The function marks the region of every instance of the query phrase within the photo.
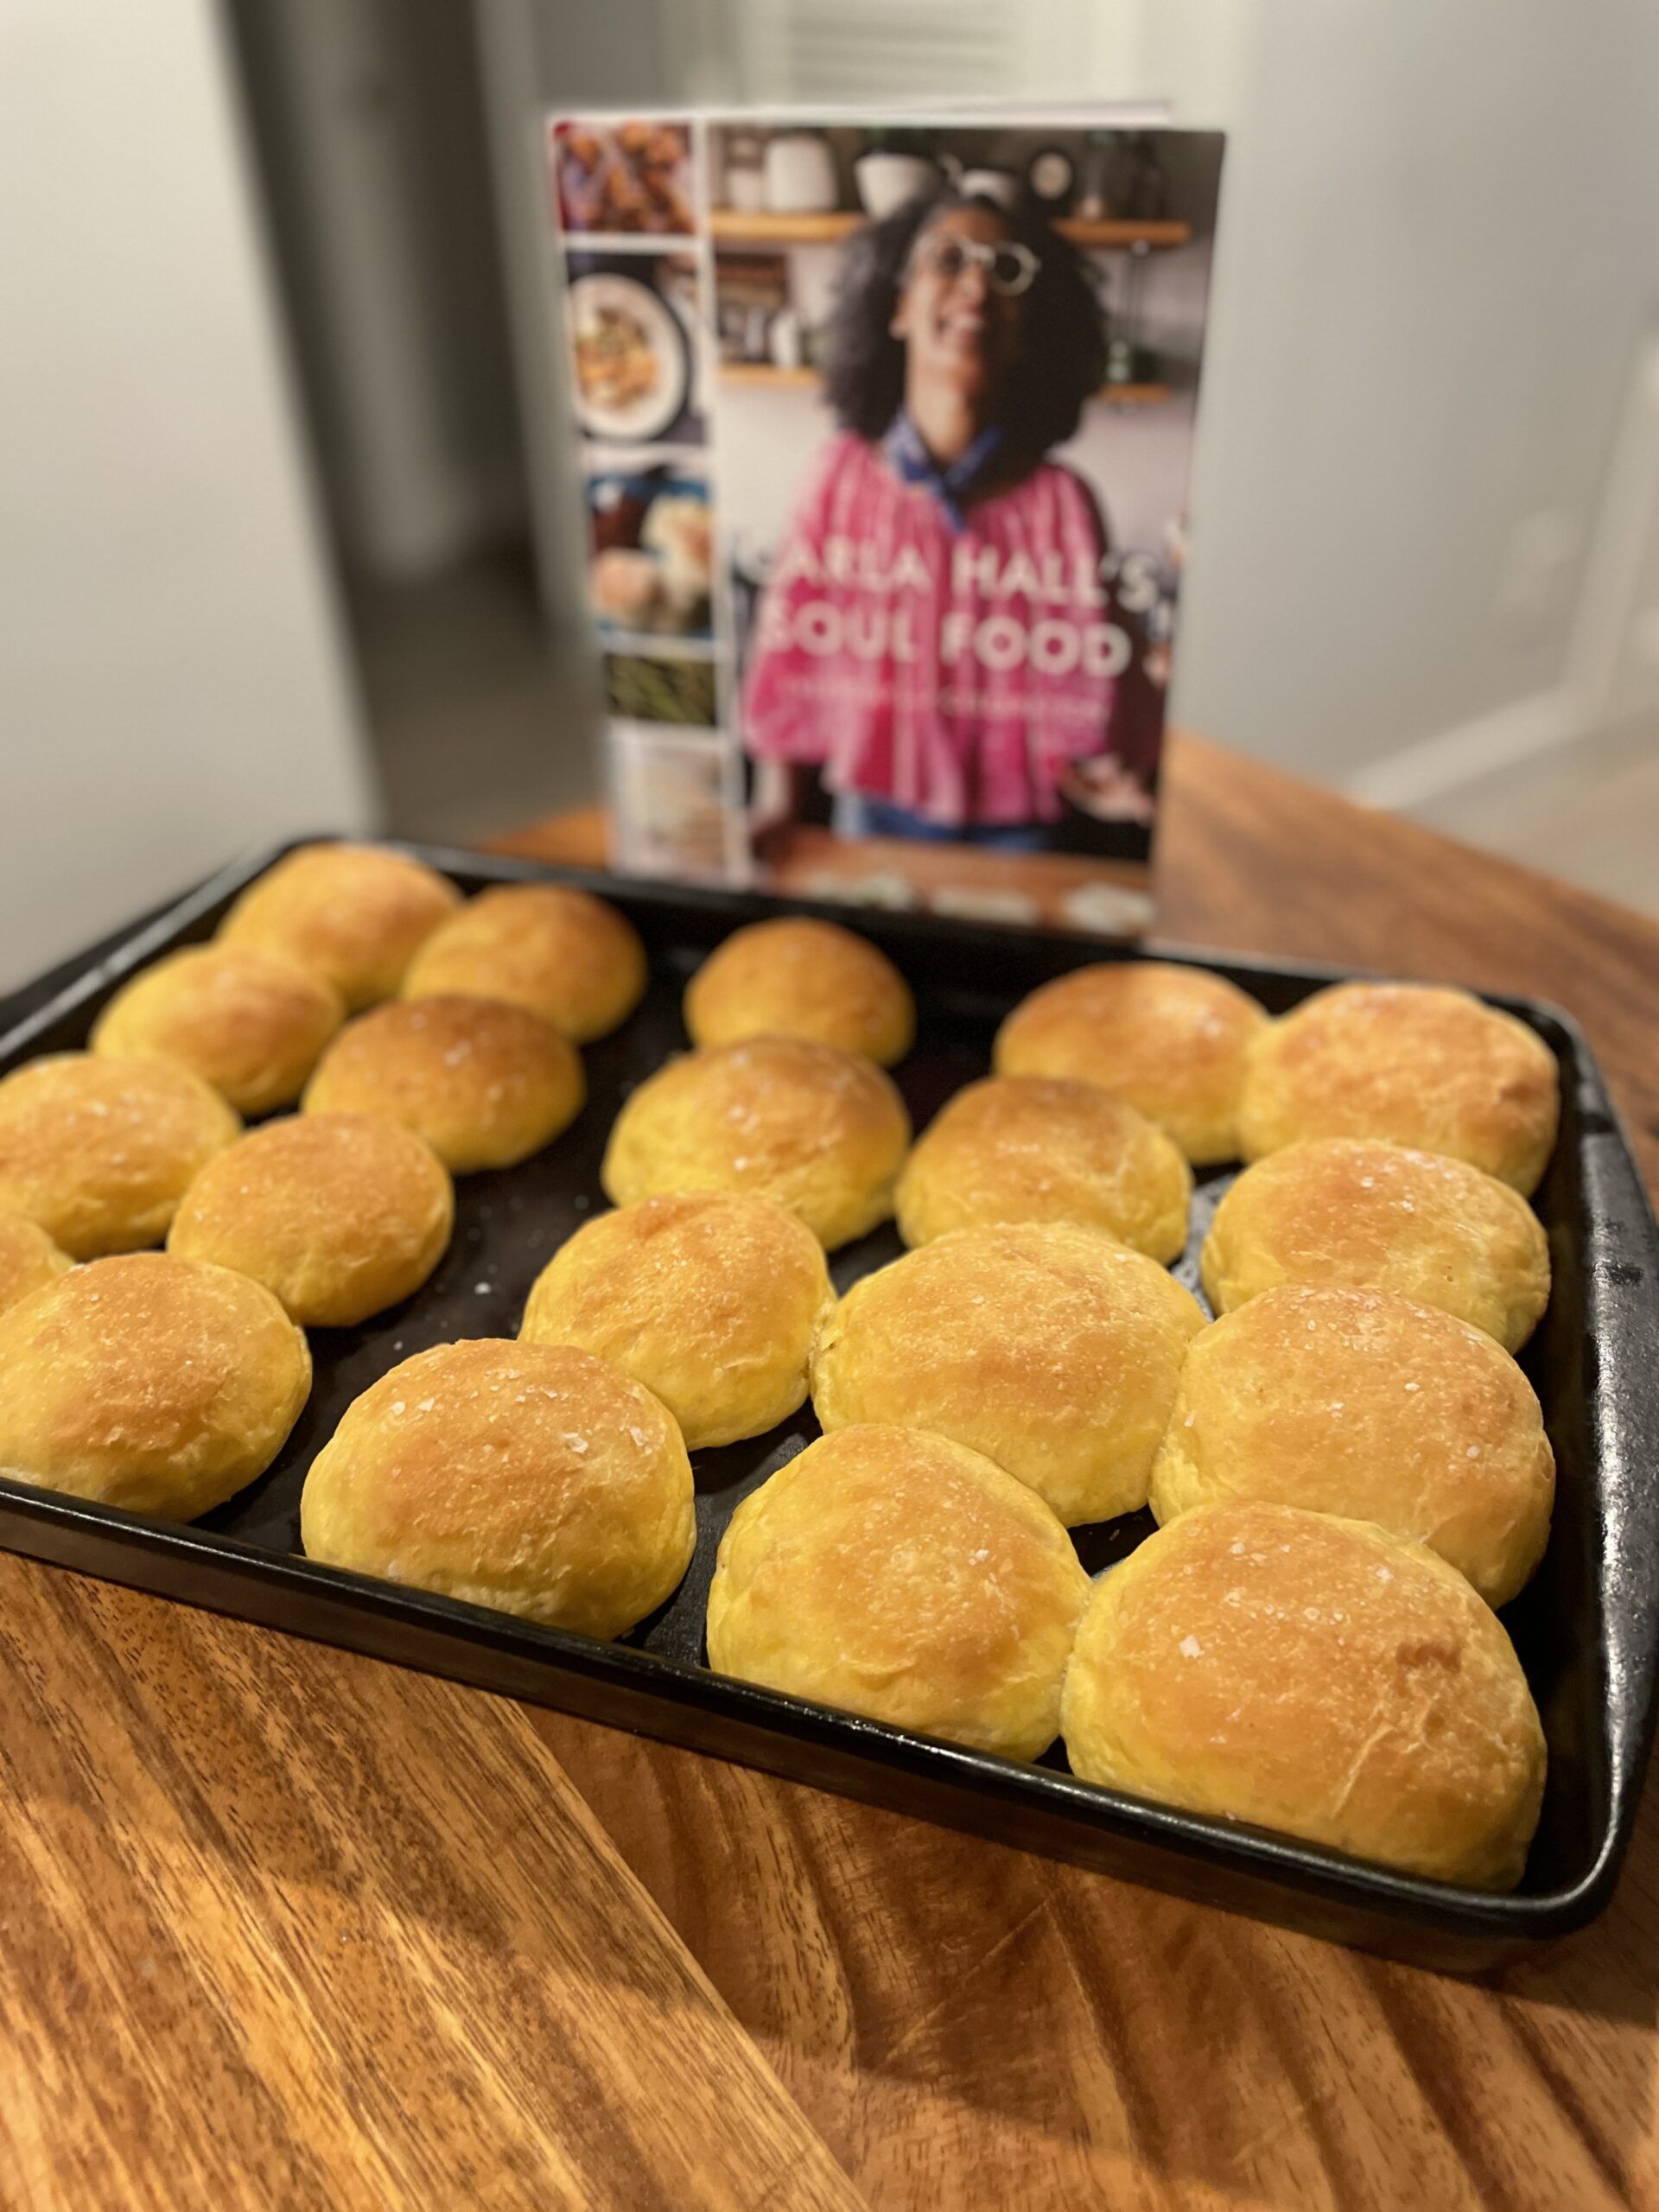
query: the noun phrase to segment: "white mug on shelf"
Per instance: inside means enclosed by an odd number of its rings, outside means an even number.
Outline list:
[[[915,195],[935,189],[940,181],[939,166],[925,156],[875,148],[861,154],[854,166],[859,197],[866,212],[874,220],[881,220]]]
[[[768,210],[779,213],[811,213],[832,211],[838,202],[838,186],[834,154],[829,141],[821,133],[809,130],[786,130],[775,135],[767,144],[765,158],[766,200]]]

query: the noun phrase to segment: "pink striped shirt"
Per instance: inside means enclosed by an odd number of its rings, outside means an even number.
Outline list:
[[[1099,568],[1108,548],[1096,505],[1081,480],[1065,466],[1046,461],[1012,488],[971,505],[959,531],[928,488],[899,480],[879,447],[844,432],[832,438],[815,467],[761,601],[742,698],[742,737],[753,755],[821,766],[830,791],[883,798],[945,827],[1056,821],[1062,812],[1056,789],[1069,761],[1106,750],[1128,640],[1116,624]]]

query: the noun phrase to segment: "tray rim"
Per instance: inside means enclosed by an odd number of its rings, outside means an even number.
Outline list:
[[[270,1627],[562,1710],[559,1701],[524,1685],[506,1689],[460,1665],[462,1650],[478,1650],[704,1711],[737,1723],[861,1756],[913,1778],[923,1766],[935,1780],[1033,1811],[1064,1808],[1067,1819],[1102,1837],[1133,1834],[1202,1863],[1296,1883],[1334,1901],[1403,1910],[1452,1935],[1518,1933],[1548,1941],[1582,1928],[1605,1907],[1629,1840],[1611,1820],[1589,1870],[1561,1891],[1492,1894],[1402,1873],[1243,1822],[1197,1815],[1080,1781],[1056,1770],[976,1751],[739,1680],[670,1656],[543,1627],[461,1602],[184,1524],[163,1523],[0,1477],[0,1543],[6,1548],[257,1626]],[[354,1642],[175,1589],[170,1574],[137,1580],[67,1561],[60,1545],[94,1534],[107,1548],[318,1599],[345,1600],[366,1624],[434,1635],[434,1650],[423,1657],[389,1654],[372,1631]],[[445,1665],[438,1643],[457,1645],[452,1665]],[[34,1544],[13,1541],[22,1528],[39,1534]]]
[[[574,1709],[551,1691],[563,1679],[582,1686],[590,1702],[667,1707],[738,1731],[750,1748],[718,1746],[623,1717],[616,1724],[812,1783],[798,1761],[768,1759],[765,1746],[783,1741],[907,1782],[925,1781],[934,1796],[1057,1823],[1102,1847],[1127,1842],[1289,1898],[1309,1897],[1380,1924],[1376,1943],[1425,1934],[1473,1950],[1485,1964],[1554,1941],[1589,1923],[1608,1904],[1629,1846],[1659,1701],[1659,1595],[1649,1610],[1645,1676],[1634,1713],[1615,1712],[1613,1675],[1628,1672],[1628,1649],[1611,1669],[1601,1512],[1590,1530],[1599,1599],[1601,1694],[1595,1710],[1608,1760],[1608,1811],[1588,1866],[1564,1887],[1498,1895],[1416,1877],[1241,1822],[1193,1814],[1090,1784],[1052,1768],[1004,1759],[716,1674],[712,1669],[626,1644],[601,1643],[187,1524],[158,1522],[0,1475],[0,1547],[211,1611],[551,1707]],[[671,912],[690,909],[733,922],[781,912],[813,913],[854,927],[960,948],[976,938],[1058,957],[1065,966],[1127,958],[1161,958],[1225,975],[1318,985],[1377,973],[1348,966],[1197,947],[1153,938],[1130,943],[1067,931],[1031,930],[723,887],[626,876],[523,857],[392,838],[376,840],[451,874],[493,882],[558,880]],[[172,901],[0,999],[0,1075],[32,1051],[35,1039],[191,933],[290,849],[328,839],[296,836],[248,850]],[[1520,1016],[1551,1042],[1599,1127],[1586,1138],[1614,1146],[1613,1165],[1640,1203],[1634,1229],[1659,1267],[1659,1230],[1621,1119],[1577,1020],[1540,997],[1476,991],[1484,1001]],[[49,995],[11,1023],[9,1010],[49,982]],[[270,1605],[228,1603],[227,1592],[271,1592]],[[311,1614],[313,1625],[282,1618],[285,1598]],[[1608,1288],[1589,1270],[1585,1294],[1592,1308]],[[1592,1240],[1599,1224],[1586,1187],[1584,1226]],[[502,1664],[531,1678],[502,1685]],[[1605,1505],[1599,1465],[1592,1496]]]
[[[181,934],[296,849],[316,843],[372,843],[415,858],[446,874],[468,874],[505,882],[558,880],[605,897],[626,897],[662,908],[689,906],[715,914],[741,904],[757,918],[782,913],[809,915],[879,933],[888,925],[945,944],[976,938],[1083,955],[1089,961],[1154,959],[1224,973],[1286,978],[1310,982],[1402,980],[1388,969],[1198,945],[1153,934],[1135,940],[1097,936],[1081,931],[1019,926],[938,915],[924,909],[887,907],[658,877],[639,876],[523,855],[392,836],[365,840],[340,832],[324,832],[251,846],[209,875],[102,939],[0,995],[0,1060],[10,1060],[28,1038],[180,940]],[[1618,1119],[1583,1030],[1571,1012],[1549,998],[1456,984],[1485,1003],[1516,1014],[1544,1032],[1553,1026],[1570,1042],[1578,1068],[1593,1074],[1601,1086],[1605,1109]],[[15,1001],[60,977],[60,987],[10,1027],[6,1011]]]

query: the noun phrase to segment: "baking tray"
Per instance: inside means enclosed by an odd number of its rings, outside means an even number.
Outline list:
[[[315,1388],[283,1455],[261,1479],[196,1525],[167,1526],[16,1483],[0,1481],[0,1544],[42,1560],[693,1747],[1125,1878],[1441,1968],[1471,1972],[1499,1964],[1585,1924],[1607,1904],[1630,1834],[1649,1756],[1659,1649],[1659,1238],[1641,1181],[1583,1039],[1567,1017],[1536,1004],[1503,1000],[1551,1045],[1564,1077],[1561,1139],[1535,1204],[1549,1238],[1555,1281],[1548,1313],[1522,1357],[1542,1402],[1560,1474],[1554,1531],[1541,1572],[1504,1615],[1544,1718],[1550,1766],[1541,1826],[1521,1889],[1499,1897],[1399,1875],[1245,1826],[1192,1816],[1077,1783],[1058,1749],[1035,1766],[1007,1762],[715,1675],[702,1663],[702,1617],[718,1539],[735,1504],[818,1431],[809,1408],[761,1439],[696,1455],[697,1548],[677,1595],[626,1637],[609,1645],[310,1562],[297,1555],[299,1499],[305,1470],[350,1402],[400,1357],[455,1337],[514,1334],[528,1288],[551,1252],[604,1202],[597,1171],[608,1128],[626,1094],[686,1040],[678,1008],[684,982],[707,950],[736,925],[779,911],[840,912],[741,893],[636,883],[468,854],[407,846],[471,891],[495,882],[556,879],[601,892],[632,918],[652,954],[648,997],[620,1032],[585,1052],[590,1095],[580,1120],[546,1153],[515,1169],[461,1179],[449,1253],[416,1297],[357,1330],[312,1331]],[[918,1128],[958,1085],[986,1071],[995,1025],[1027,990],[1070,968],[1118,955],[1088,938],[984,928],[904,912],[850,917],[906,973],[919,1001],[918,1041],[896,1076]],[[174,946],[206,938],[238,891],[278,855],[251,857],[0,1007],[0,1073],[34,1054],[81,1046],[99,1008],[128,974]],[[1333,978],[1335,971],[1159,949],[1236,981],[1276,1013]],[[1125,1554],[1152,1526],[1146,1513],[1073,1532],[1091,1572]],[[1197,1292],[1196,1254],[1230,1170],[1200,1174],[1180,1278]],[[838,1288],[899,1254],[891,1224],[832,1256]]]

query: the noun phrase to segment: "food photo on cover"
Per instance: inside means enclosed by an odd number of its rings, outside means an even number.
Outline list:
[[[707,482],[688,466],[647,459],[636,469],[601,465],[587,480],[592,554],[589,576],[591,606],[602,638],[609,644],[620,635],[655,632],[678,638],[708,639],[710,635],[712,529]]]

